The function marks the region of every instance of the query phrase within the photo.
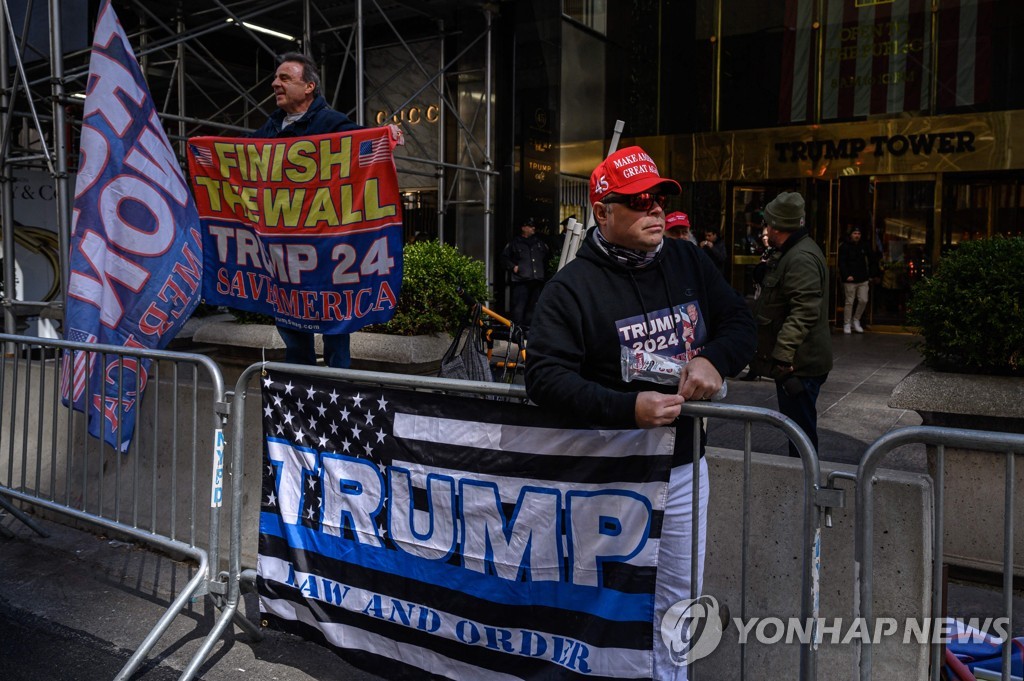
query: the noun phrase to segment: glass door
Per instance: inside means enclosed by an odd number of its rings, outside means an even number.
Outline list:
[[[811,237],[828,253],[829,246],[830,182],[820,181],[801,182],[798,187],[791,183],[780,182],[757,184],[730,185],[730,189],[725,238],[731,249],[730,265],[726,272],[726,276],[733,287],[752,301],[754,291],[753,272],[765,249],[761,236],[763,228],[763,212],[765,205],[783,191],[797,191],[804,197],[806,206],[807,228]]]
[[[732,186],[731,196],[729,233],[724,235],[731,247],[731,267],[729,271],[731,285],[749,299],[753,299],[754,287],[752,274],[764,251],[761,239],[763,217],[762,212],[768,196],[774,197],[776,191],[769,192],[768,187],[761,186]]]
[[[935,181],[931,178],[876,178],[871,184],[874,193],[872,224],[872,249],[878,259],[881,277],[873,286],[869,306],[869,324],[882,326],[889,325],[901,327],[906,324],[907,303],[911,287],[931,271],[934,234]]]

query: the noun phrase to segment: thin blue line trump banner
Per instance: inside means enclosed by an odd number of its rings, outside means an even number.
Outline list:
[[[131,47],[110,3],[105,1],[97,18],[83,118],[80,161],[75,188],[64,336],[67,340],[142,348],[164,348],[188,319],[200,299],[202,251],[197,210],[176,156],[157,117],[153,101]],[[128,448],[134,429],[136,408],[145,387],[150,361],[77,351],[64,353],[61,387],[63,402],[88,413],[88,431],[122,451]]]
[[[388,678],[422,678],[426,675],[464,679],[585,678],[651,678],[656,629],[653,622],[658,550],[674,441],[673,429],[622,431],[573,430],[536,408],[477,399],[360,386],[274,371],[263,376],[264,467],[259,544],[258,582],[261,614],[271,625],[329,645],[344,658]]]
[[[301,331],[346,334],[369,324],[384,323],[393,317],[402,277],[402,242],[401,203],[392,151],[396,141],[387,127],[300,138],[248,139],[202,137],[189,140],[189,164],[204,235],[204,298],[207,303],[271,315],[279,326]]]

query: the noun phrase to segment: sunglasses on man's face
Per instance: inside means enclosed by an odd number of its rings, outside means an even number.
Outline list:
[[[611,196],[600,201],[605,204],[615,203],[624,204],[630,209],[635,211],[644,212],[650,211],[655,204],[663,208],[667,200],[667,196],[663,194],[643,193],[638,194]]]

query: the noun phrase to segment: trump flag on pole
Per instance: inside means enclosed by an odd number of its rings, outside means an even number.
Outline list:
[[[83,118],[80,161],[74,199],[65,335],[69,340],[137,348],[164,348],[192,313],[201,296],[202,256],[198,214],[176,156],[158,119],[151,96],[129,42],[108,0],[101,8],[96,25]],[[77,360],[65,352],[64,403],[88,414],[89,433],[125,452],[134,430],[136,409],[145,386],[149,361],[106,354],[79,352]]]

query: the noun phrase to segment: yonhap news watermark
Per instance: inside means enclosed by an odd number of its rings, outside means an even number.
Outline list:
[[[861,617],[825,617],[809,618],[787,617],[728,617],[728,613],[713,596],[704,595],[697,598],[680,601],[667,610],[661,621],[662,642],[669,648],[672,661],[678,665],[688,665],[711,654],[723,640],[731,639],[740,645],[752,643],[767,645],[781,644],[842,645],[870,644],[874,645],[893,640],[909,645],[946,644],[953,642],[1000,644],[1010,638],[1009,619],[1005,617],[939,618],[909,618],[877,617],[869,621]]]

